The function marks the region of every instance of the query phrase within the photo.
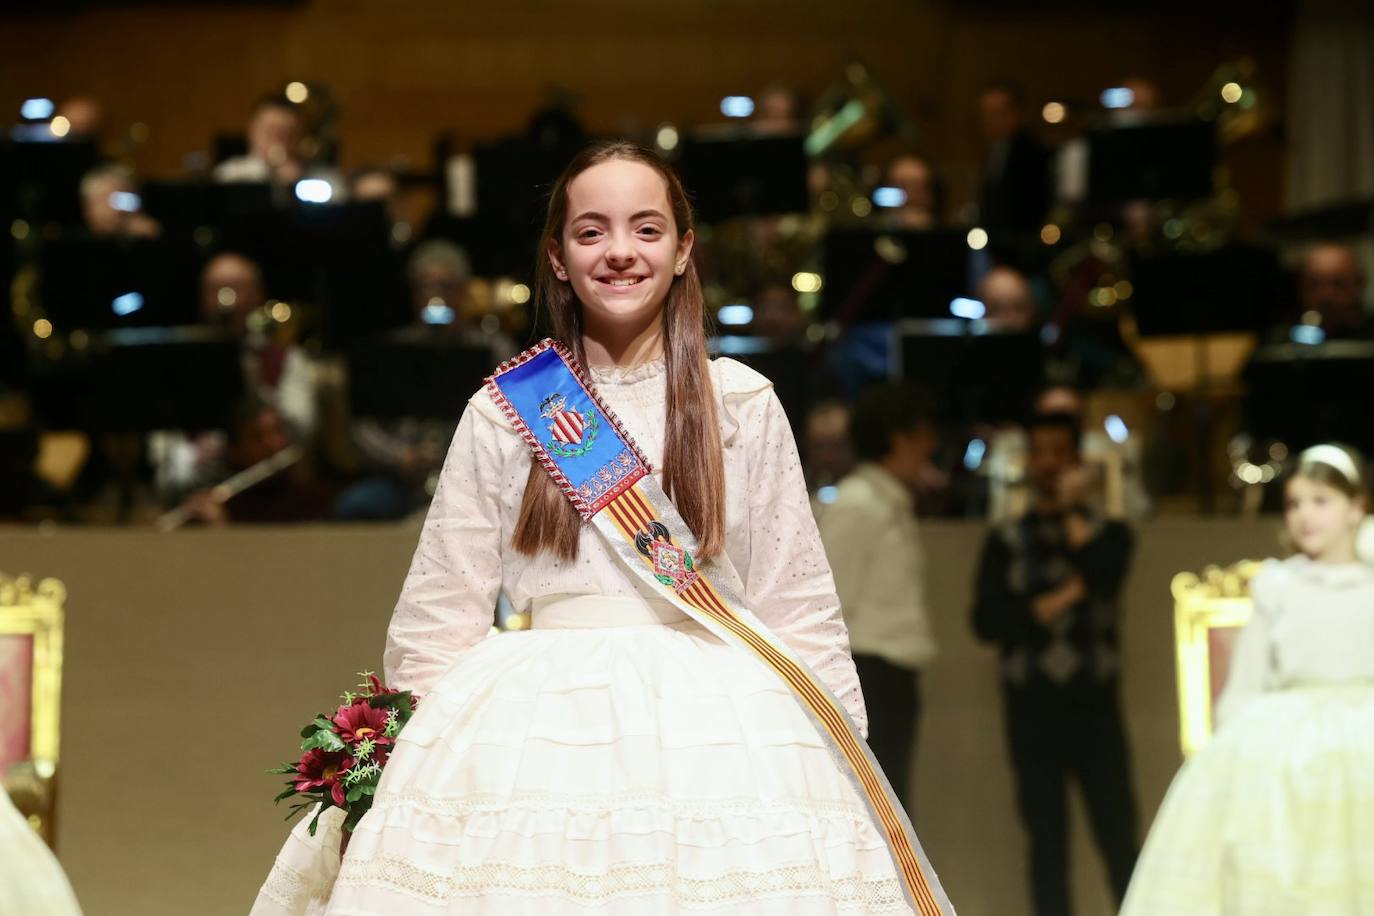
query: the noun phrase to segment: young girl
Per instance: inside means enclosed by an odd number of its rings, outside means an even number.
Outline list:
[[[1124,902],[1123,916],[1316,916],[1352,916],[1374,912],[1374,567],[1357,554],[1357,538],[1368,507],[1364,464],[1352,449],[1324,444],[1305,451],[1286,489],[1285,525],[1298,553],[1285,561],[1268,563],[1251,583],[1255,613],[1237,642],[1230,676],[1217,708],[1218,734],[1180,771],[1159,812]]]
[[[473,397],[462,417],[388,633],[385,680],[422,698],[391,757],[372,809],[351,836],[341,865],[339,819],[324,819],[313,838],[298,824],[261,891],[253,913],[488,913],[493,914],[721,912],[767,914],[951,912],[924,860],[925,896],[915,904],[897,865],[900,840],[876,818],[885,786],[859,792],[844,760],[780,677],[745,650],[718,638],[631,572],[620,546],[587,523],[519,434],[506,404],[486,389]],[[594,145],[576,158],[552,190],[537,286],[559,339],[586,369],[586,377],[644,454],[695,540],[696,568],[724,592],[732,589],[863,728],[864,708],[830,574],[813,522],[789,425],[768,380],[734,361],[706,359],[702,292],[691,262],[691,212],[680,181],[652,153],[626,143]],[[485,638],[499,591],[532,616],[532,630]]]

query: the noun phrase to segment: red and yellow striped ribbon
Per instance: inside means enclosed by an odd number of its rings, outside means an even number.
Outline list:
[[[706,577],[698,574],[691,584],[677,594],[685,603],[726,629],[774,670],[811,711],[827,731],[850,765],[863,787],[897,865],[901,877],[921,916],[942,916],[943,912],[926,879],[919,855],[909,839],[903,816],[895,809],[881,775],[874,768],[865,749],[848,725],[845,714],[801,666],[778,650],[735,614]],[[604,513],[633,547],[637,534],[646,530],[658,514],[636,484],[604,506]],[[652,570],[652,560],[645,556],[644,561]]]

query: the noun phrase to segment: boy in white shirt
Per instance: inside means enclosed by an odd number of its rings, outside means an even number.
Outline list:
[[[936,653],[924,596],[924,561],[914,509],[914,490],[938,442],[926,399],[909,387],[882,383],[866,390],[854,407],[850,419],[850,438],[859,465],[840,482],[835,500],[818,512],[818,526],[829,558],[869,716],[869,744],[908,813],[911,764],[920,712],[919,671]]]

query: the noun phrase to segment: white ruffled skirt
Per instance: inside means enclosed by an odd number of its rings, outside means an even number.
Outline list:
[[[535,629],[492,636],[465,653],[422,702],[387,765],[373,808],[359,824],[340,867],[338,810],[310,838],[303,821],[292,831],[256,901],[253,914],[583,914],[665,914],[686,911],[786,916],[816,914],[909,913],[889,853],[863,804],[797,702],[776,675],[745,653],[724,643],[665,603],[581,596],[536,609]]]
[[[1158,814],[1136,868],[1121,916],[1357,916],[1374,914],[1374,685],[1303,687],[1266,693],[1246,706],[1177,775]]]

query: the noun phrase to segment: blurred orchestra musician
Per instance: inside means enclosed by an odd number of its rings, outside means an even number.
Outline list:
[[[441,468],[458,416],[445,419],[410,417],[387,419],[360,417],[351,422],[351,437],[361,476],[341,492],[334,512],[338,520],[357,521],[400,519],[428,504],[431,484]],[[412,322],[386,335],[388,340],[410,343],[450,344],[488,349],[492,366],[516,354],[513,340],[497,330],[487,330],[470,319],[470,289],[472,269],[464,249],[448,240],[436,239],[419,244],[406,267],[412,306]]]
[[[229,432],[222,470],[232,476],[230,485],[221,484],[196,490],[183,503],[182,509],[194,520],[213,525],[233,523],[296,523],[327,520],[331,513],[333,494],[317,480],[306,461],[295,461],[247,485],[237,486],[231,484],[284,453],[298,441],[286,420],[276,408],[250,396],[238,408]]]
[[[301,109],[283,95],[270,94],[260,99],[252,111],[247,130],[248,152],[219,163],[211,174],[218,183],[248,183],[292,186],[307,176],[327,181],[331,187],[331,200],[340,201],[346,198],[348,189],[341,176],[332,169],[312,161],[309,151],[312,147],[307,119]]]
[[[85,174],[81,179],[80,192],[83,219],[86,230],[95,238],[116,239],[155,238],[162,236],[162,227],[159,222],[143,212],[134,173],[125,166],[111,163],[98,166]]]
[[[353,172],[349,181],[349,199],[356,203],[377,201],[384,206],[389,226],[389,236],[394,248],[402,248],[410,242],[414,230],[402,210],[402,189],[400,177],[394,169],[385,166],[367,165]]]
[[[1150,79],[1142,76],[1130,76],[1119,84],[1130,92],[1130,99],[1125,108],[1130,111],[1151,112],[1160,110],[1163,106],[1163,94],[1157,83]]]
[[[786,346],[798,343],[805,335],[809,322],[807,314],[802,310],[797,292],[787,280],[782,278],[772,278],[764,282],[756,291],[752,298],[753,318],[749,328],[752,333],[767,339],[776,346]]]
[[[302,115],[295,105],[282,96],[268,95],[259,100],[252,111],[247,130],[248,149],[245,154],[225,160],[215,167],[213,177],[221,183],[261,183],[292,184],[304,177],[306,162],[305,152],[306,126]]]
[[[1365,276],[1355,251],[1350,246],[1333,242],[1323,242],[1313,246],[1304,253],[1298,274],[1298,308],[1296,317],[1273,331],[1273,338],[1287,340],[1293,323],[1321,328],[1323,340],[1374,340],[1374,318],[1364,308]]]
[[[204,323],[222,328],[239,343],[245,391],[274,410],[291,431],[292,438],[309,442],[318,427],[317,366],[302,347],[281,337],[276,324],[265,314],[268,301],[260,268],[253,260],[238,252],[224,251],[212,256],[201,271],[200,308]],[[200,488],[223,473],[228,442],[225,431],[213,430],[190,436],[177,430],[152,433],[149,444],[157,488],[167,498],[176,498],[191,489]]]
[[[929,230],[940,225],[943,206],[942,184],[931,160],[915,152],[907,152],[895,156],[887,165],[884,175],[884,185],[902,191],[902,204],[885,211],[884,216],[890,228],[898,230]]]
[[[1006,332],[1026,332],[1034,330],[1038,322],[1038,308],[1030,282],[1022,272],[1009,266],[996,266],[989,270],[978,283],[976,296],[985,306],[984,319],[990,328]]]
[[[1007,80],[987,84],[978,99],[981,130],[988,149],[983,170],[979,212],[980,223],[989,230],[1003,229],[1021,232],[1039,232],[1050,204],[1050,155],[1030,128],[1023,89]]]
[[[827,400],[817,404],[808,412],[804,422],[801,452],[804,462],[804,470],[810,492],[816,494],[824,488],[832,488],[854,468],[856,462],[849,435],[850,408],[845,402],[838,400]]]
[[[803,104],[799,93],[793,88],[781,83],[774,83],[765,87],[758,95],[750,125],[759,134],[786,134],[798,132],[803,127],[802,116]]]
[[[105,129],[105,114],[103,105],[96,98],[86,95],[78,95],[64,101],[57,108],[56,117],[65,119],[68,131],[66,136],[73,139],[85,139],[100,140]]]
[[[299,434],[309,437],[316,427],[315,366],[304,349],[276,333],[275,326],[263,319],[268,300],[260,268],[252,259],[238,252],[226,251],[213,256],[204,267],[201,277],[201,314],[206,323],[226,328],[242,345],[246,388],[265,402],[275,407]]]
[[[498,330],[486,328],[485,322],[473,322],[471,287],[474,275],[469,257],[462,247],[446,239],[432,239],[417,246],[407,262],[406,273],[411,305],[411,322],[393,333],[403,339],[435,340],[446,338],[462,344],[490,347],[499,362],[516,353],[515,342]]]
[[[399,195],[400,188],[398,178],[393,170],[380,166],[366,166],[354,172],[350,180],[350,197],[355,201],[380,201],[387,205],[389,211],[394,207]]]
[[[1122,125],[1142,122],[1163,108],[1164,96],[1158,85],[1148,78],[1132,75],[1111,88],[1116,91],[1113,98],[1121,107],[1107,109],[1098,115],[1104,124]],[[1076,205],[1082,203],[1088,194],[1089,146],[1087,136],[1076,136],[1060,145],[1054,156],[1054,167],[1056,196],[1061,203]],[[1155,228],[1148,201],[1131,201],[1122,208],[1122,221],[1129,237],[1138,240],[1148,239]]]

